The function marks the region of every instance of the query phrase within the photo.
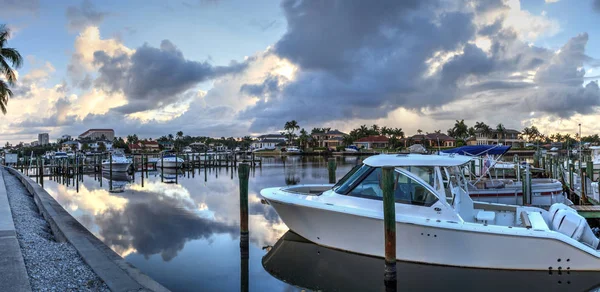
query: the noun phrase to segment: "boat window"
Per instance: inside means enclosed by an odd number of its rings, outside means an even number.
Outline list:
[[[438,198],[424,186],[420,183],[396,171],[394,174],[395,175],[394,180],[396,182],[394,194],[396,203],[424,206],[430,206],[437,202]],[[355,187],[347,195],[373,199],[382,200],[383,196],[383,192],[380,184],[382,173],[382,168],[375,168]]]
[[[430,206],[439,200],[436,196],[424,186],[420,183],[405,175],[401,173],[396,172],[397,176],[397,184],[395,188],[395,199],[397,203],[409,204],[413,205],[426,206]]]
[[[337,188],[346,182],[354,173],[360,169],[362,165],[356,165],[336,183],[333,187],[334,190],[337,190]]]
[[[403,167],[403,169],[407,170],[415,175],[427,183],[435,188],[437,187],[435,177],[434,167],[432,166],[406,166],[408,167]]]
[[[339,186],[332,188],[336,193],[343,194],[347,194],[349,190],[355,187],[361,180],[361,179],[374,169],[374,168],[367,165],[362,165],[354,170],[352,174],[347,177],[343,182]]]

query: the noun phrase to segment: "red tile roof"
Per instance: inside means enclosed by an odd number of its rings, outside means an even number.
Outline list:
[[[128,144],[129,149],[133,150],[134,149],[141,149],[141,146],[140,145],[131,143],[132,144]]]
[[[389,140],[389,138],[385,136],[369,136],[357,140],[354,142],[381,142],[381,143],[390,141]]]

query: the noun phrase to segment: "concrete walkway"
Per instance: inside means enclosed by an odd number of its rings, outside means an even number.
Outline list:
[[[8,200],[7,193],[2,172],[0,172],[0,291],[31,291],[30,283],[19,244],[17,238],[10,206]]]

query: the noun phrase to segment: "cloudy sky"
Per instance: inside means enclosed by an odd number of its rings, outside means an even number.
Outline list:
[[[156,137],[181,130],[187,135],[238,136],[278,131],[287,120],[296,119],[303,128],[329,127],[347,131],[361,124],[376,124],[403,128],[409,136],[419,129],[430,132],[451,127],[455,119],[464,119],[471,125],[478,121],[519,129],[533,124],[547,132],[574,132],[581,122],[584,135],[600,132],[600,91],[596,80],[600,79],[600,0],[453,0],[319,1],[273,0],[93,1],[0,0],[0,22],[8,25],[14,33],[7,46],[18,48],[25,59],[25,65],[18,70],[19,81],[0,127],[2,143],[35,140],[38,132],[49,132],[52,140],[64,134],[77,135],[89,128],[114,128],[118,137],[136,133],[143,137]]]

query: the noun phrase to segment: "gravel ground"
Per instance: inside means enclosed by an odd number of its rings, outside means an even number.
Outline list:
[[[110,291],[106,285],[91,269],[83,260],[71,244],[56,242],[48,225],[44,218],[40,215],[32,197],[19,180],[7,171],[2,169],[3,174],[18,240],[22,251],[31,286],[33,291]]]

